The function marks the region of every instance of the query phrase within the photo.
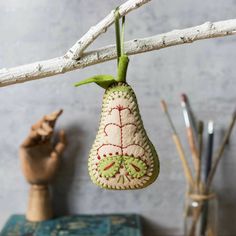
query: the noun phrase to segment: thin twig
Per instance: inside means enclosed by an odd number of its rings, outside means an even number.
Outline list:
[[[85,53],[83,55],[79,60],[68,59],[63,56],[43,61],[33,63],[8,69],[4,68],[0,70],[0,87],[1,87],[24,82],[43,78],[65,73],[71,71],[107,61],[117,58],[116,51],[116,45],[107,46],[107,47]],[[125,43],[125,52],[127,55],[131,55],[160,49],[172,46],[189,43],[199,40],[226,36],[236,34],[236,19],[234,19],[212,23],[208,22],[201,25],[181,30],[177,30],[147,38],[131,40]]]
[[[106,32],[107,28],[113,24],[115,19],[114,16],[114,11],[115,10],[111,11],[109,15],[107,15],[104,19],[94,26],[90,28],[90,30],[80,39],[70,48],[66,54],[66,57],[72,59],[78,59],[82,54],[87,47],[94,42],[99,35]],[[147,3],[152,0],[129,0],[123,4],[119,7],[119,13],[120,17],[124,16],[125,15],[131,11],[136,9],[143,5],[143,4]]]

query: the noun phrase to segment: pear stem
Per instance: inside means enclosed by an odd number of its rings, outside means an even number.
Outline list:
[[[122,55],[119,59],[118,70],[117,79],[115,79],[119,82],[126,82],[126,77],[127,71],[129,60],[128,56],[126,55]]]

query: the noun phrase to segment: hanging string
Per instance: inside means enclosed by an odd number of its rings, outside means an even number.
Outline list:
[[[119,59],[121,55],[121,44],[120,29],[120,25],[119,21],[120,17],[119,11],[119,7],[117,7],[115,11],[115,26],[116,38],[116,42],[117,58],[117,63],[119,66]]]
[[[122,24],[121,39],[121,55],[124,55],[125,54],[124,47],[124,41],[125,27],[125,16],[123,16],[122,19]]]
[[[118,9],[119,8],[116,8],[115,15],[115,22],[116,40],[117,55],[118,71],[116,80],[119,82],[126,82],[126,76],[129,60],[127,55],[125,55],[124,44],[124,40],[125,22],[125,18],[123,15],[122,20],[122,30],[120,33],[120,25],[119,21],[120,15]]]

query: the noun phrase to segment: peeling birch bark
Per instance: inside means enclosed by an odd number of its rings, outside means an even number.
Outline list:
[[[98,36],[107,31],[108,27],[112,25],[114,22],[115,18],[114,14],[114,10],[113,9],[109,15],[108,15],[101,21],[96,25],[91,27],[89,31],[71,47],[66,54],[66,58],[73,59],[77,59],[81,56],[84,51]],[[136,9],[143,5],[152,0],[129,0],[123,4],[119,7],[119,13],[121,17],[125,15],[131,11]]]
[[[78,60],[71,59],[66,56],[63,56],[47,60],[36,62],[29,64],[8,69],[4,68],[0,70],[0,87],[6,86],[47,77],[65,73],[72,70],[81,69],[85,67],[115,59],[116,59],[116,45],[112,45],[106,47],[84,53]],[[192,43],[198,40],[227,36],[236,34],[236,19],[234,19],[216,22],[207,22],[201,25],[180,30],[173,30],[173,31],[157,35],[147,38],[131,40],[125,43],[125,50],[126,54],[131,55],[150,51],[183,44]]]

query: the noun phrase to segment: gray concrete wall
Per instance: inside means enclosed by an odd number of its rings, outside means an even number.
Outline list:
[[[12,213],[25,213],[28,187],[21,173],[17,152],[18,147],[28,132],[29,126],[43,115],[62,107],[65,111],[57,126],[65,129],[69,137],[69,146],[64,155],[63,164],[54,185],[55,205],[57,214],[78,213],[97,213],[130,212],[140,213],[146,220],[146,236],[163,235],[182,235],[183,224],[182,220],[185,186],[181,165],[172,142],[169,127],[159,106],[160,99],[165,98],[169,103],[171,112],[186,148],[188,150],[179,99],[179,95],[184,91],[190,96],[194,109],[199,117],[205,120],[214,119],[217,130],[216,144],[219,143],[221,128],[227,125],[236,100],[236,72],[235,68],[236,52],[236,36],[208,40],[139,55],[132,56],[128,73],[128,81],[136,91],[144,123],[148,133],[160,155],[161,171],[158,181],[146,189],[135,191],[106,191],[92,184],[89,178],[87,168],[87,157],[98,126],[103,90],[93,84],[76,89],[71,85],[75,82],[98,73],[115,73],[116,61],[105,63],[88,68],[38,81],[8,87],[0,89],[0,223],[1,227]],[[12,0],[10,1],[0,1],[0,67],[11,67],[61,55],[93,25],[101,19],[122,1],[99,0],[72,0],[48,1]],[[215,21],[236,18],[236,0],[200,1],[175,0],[177,1],[155,0],[127,16],[126,39],[144,37],[178,28],[184,28],[210,21]],[[214,185],[219,197],[219,223],[220,235],[236,235],[236,188],[235,184],[236,174],[236,133],[234,131],[230,145],[218,170]],[[95,43],[91,48],[114,43],[114,29],[112,28]]]

